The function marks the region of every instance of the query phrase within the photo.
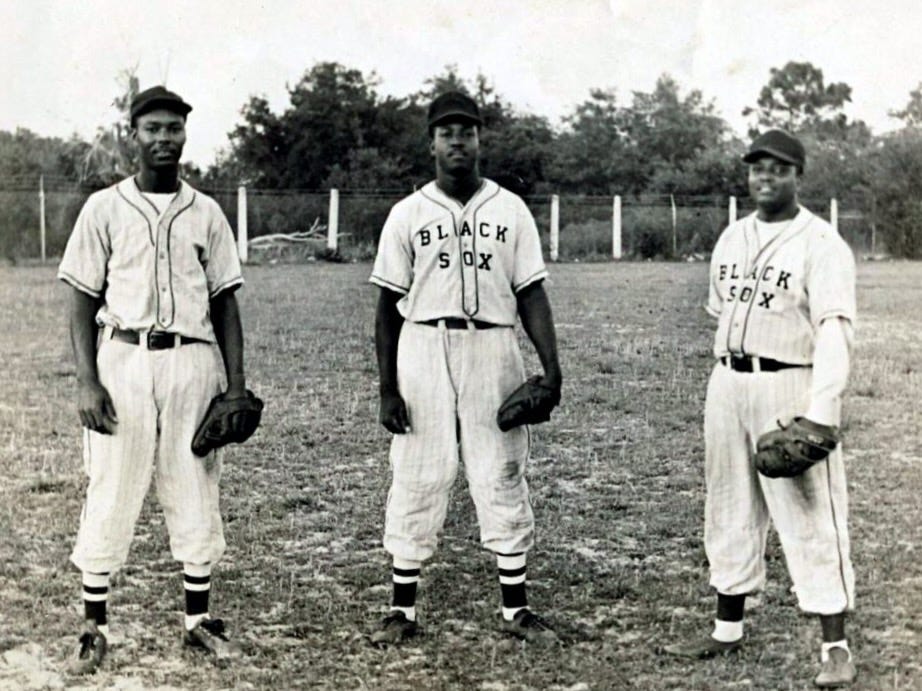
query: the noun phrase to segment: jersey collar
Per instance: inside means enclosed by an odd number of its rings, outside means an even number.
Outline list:
[[[444,193],[438,185],[436,180],[431,181],[424,188],[426,195],[437,200],[452,209],[456,209],[462,211],[462,213],[476,203],[476,201],[486,195],[491,195],[498,185],[490,179],[482,178],[482,184],[467,203],[463,205],[457,200]]]
[[[116,185],[122,195],[142,212],[145,217],[155,225],[158,221],[158,213],[151,203],[140,190],[134,176],[130,176]],[[194,189],[183,180],[179,180],[179,189],[164,212],[164,217],[171,216],[177,211],[187,207],[194,197]]]

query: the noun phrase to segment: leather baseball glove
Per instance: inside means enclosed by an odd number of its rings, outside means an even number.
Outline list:
[[[770,478],[799,476],[817,462],[824,461],[839,442],[839,428],[813,422],[803,417],[795,417],[789,426],[784,427],[779,421],[779,429],[764,434],[758,439],[755,457],[755,466],[760,473]]]
[[[560,403],[560,390],[546,385],[542,383],[543,379],[539,374],[530,378],[511,393],[503,403],[497,413],[497,423],[500,429],[504,432],[524,424],[536,424],[549,421],[551,411]]]
[[[192,452],[199,456],[206,456],[210,451],[230,443],[243,443],[253,434],[260,424],[263,401],[248,389],[245,396],[229,399],[223,393],[213,398],[201,423],[195,433],[192,443]]]

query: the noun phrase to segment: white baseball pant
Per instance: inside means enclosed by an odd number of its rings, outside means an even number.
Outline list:
[[[112,398],[118,420],[115,435],[104,435],[84,429],[84,463],[89,482],[77,537],[71,560],[81,570],[97,573],[114,572],[125,563],[136,523],[153,475],[156,479],[156,489],[169,533],[171,552],[176,561],[194,564],[215,563],[223,555],[225,544],[218,502],[218,487],[221,470],[221,449],[202,459],[193,454],[190,447],[195,428],[203,418],[210,400],[222,389],[225,377],[220,353],[215,345],[194,343],[158,351],[108,338],[108,327],[103,333],[96,359],[100,380]]]
[[[765,478],[754,469],[753,456],[759,435],[777,427],[778,419],[786,424],[795,416],[804,414],[810,403],[811,368],[792,368],[774,372],[757,373],[735,372],[718,362],[708,383],[705,413],[706,472],[705,545],[711,572],[710,584],[719,592],[731,595],[758,591],[765,585],[765,553],[767,530],[771,519],[778,533],[801,610],[822,615],[839,613],[854,607],[854,575],[850,557],[847,523],[847,489],[841,445],[824,462],[818,463],[798,478]]]
[[[407,406],[412,431],[393,437],[390,452],[392,483],[387,499],[384,546],[393,556],[421,562],[433,555],[446,514],[452,485],[456,479],[459,457],[463,462],[480,529],[482,545],[487,549],[499,553],[526,552],[534,543],[534,520],[524,473],[529,450],[529,430],[523,426],[504,433],[497,427],[496,414],[504,399],[525,380],[524,365],[513,328],[499,327],[483,330],[446,329],[443,322],[437,327],[405,321],[401,331],[398,349],[398,386]]]

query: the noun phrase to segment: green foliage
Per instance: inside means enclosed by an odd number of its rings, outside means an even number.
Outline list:
[[[881,145],[876,151],[871,162],[873,168],[872,189],[876,202],[876,215],[878,231],[889,253],[895,256],[915,259],[922,258],[922,202],[919,192],[922,187],[922,133],[916,128],[906,128],[882,139]]]
[[[131,139],[131,127],[129,121],[130,103],[139,91],[139,81],[136,75],[137,66],[122,71],[117,80],[121,89],[112,104],[120,114],[119,120],[109,125],[99,127],[93,140],[89,144],[82,158],[79,179],[82,184],[97,187],[109,185],[131,174],[137,169],[138,157],[136,148]]]
[[[917,126],[922,125],[922,82],[920,82],[916,88],[910,92],[910,98],[906,105],[903,109],[896,111],[889,111],[891,116],[901,119],[908,126]]]
[[[753,136],[761,129],[780,128],[795,132],[821,125],[832,128],[844,126],[847,118],[842,111],[844,104],[851,101],[851,87],[842,82],[826,84],[822,70],[808,62],[789,61],[783,68],[771,68],[769,82],[760,90],[756,108],[746,107],[742,115],[755,115],[757,125],[749,132]]]
[[[713,104],[706,101],[700,91],[694,90],[682,97],[678,83],[670,76],[662,75],[651,92],[633,92],[631,105],[619,105],[614,90],[592,90],[591,99],[577,106],[575,113],[565,120],[567,127],[555,141],[552,180],[562,190],[599,194],[636,193],[652,190],[682,193],[694,193],[704,188],[710,193],[712,183],[729,178],[736,166],[731,155],[714,168],[715,156],[726,152],[729,144],[727,123],[715,114]],[[704,156],[709,162],[702,168],[696,164]]]

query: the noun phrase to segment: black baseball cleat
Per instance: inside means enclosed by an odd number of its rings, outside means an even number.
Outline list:
[[[721,655],[725,655],[740,649],[742,645],[742,639],[731,642],[720,641],[708,635],[669,645],[662,646],[660,650],[665,654],[692,659],[709,659]]]
[[[559,643],[560,639],[549,623],[540,616],[526,608],[518,611],[511,621],[503,619],[502,628],[504,632],[530,643],[538,645],[551,645]]]
[[[185,630],[183,640],[184,644],[190,647],[195,647],[203,649],[212,657],[215,665],[219,667],[226,667],[234,660],[240,657],[242,653],[238,645],[233,642],[226,636],[224,620],[207,618],[202,620],[192,630]]]
[[[380,623],[377,630],[370,635],[370,642],[377,647],[384,647],[397,644],[420,633],[420,628],[415,620],[409,620],[404,612],[399,610],[391,610]]]
[[[95,621],[89,620],[86,623],[86,629],[79,639],[79,648],[77,656],[68,666],[68,671],[75,675],[85,675],[95,673],[101,664],[107,652],[107,639],[98,629]]]

